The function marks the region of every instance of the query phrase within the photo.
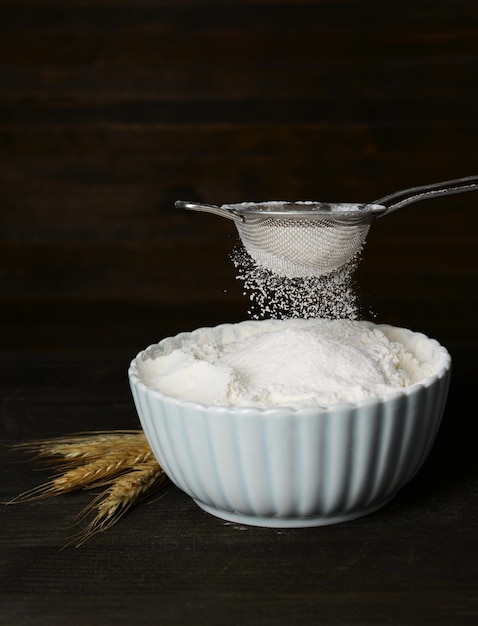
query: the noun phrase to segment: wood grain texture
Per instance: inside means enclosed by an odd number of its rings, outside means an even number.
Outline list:
[[[144,341],[200,323],[212,324],[246,318],[249,305],[228,258],[235,243],[235,227],[217,217],[182,214],[172,207],[177,198],[219,203],[245,200],[300,199],[371,201],[398,188],[478,173],[477,75],[478,63],[478,5],[468,1],[423,1],[233,0],[225,2],[203,0],[79,1],[10,0],[3,2],[0,31],[0,345],[9,349],[139,348]],[[418,204],[375,224],[369,237],[359,275],[360,290],[380,320],[431,331],[453,345],[463,344],[469,324],[477,317],[477,194]]]

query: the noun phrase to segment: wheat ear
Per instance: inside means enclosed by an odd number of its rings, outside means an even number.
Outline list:
[[[71,465],[75,459],[79,464],[85,460],[99,457],[114,450],[121,450],[129,448],[134,444],[141,446],[148,446],[143,432],[138,430],[130,431],[102,431],[95,433],[81,433],[67,437],[62,437],[17,444],[14,448],[33,453],[38,457],[46,458],[57,463],[65,461]]]
[[[78,546],[95,534],[110,528],[133,506],[143,500],[165,484],[168,480],[164,472],[156,460],[142,431],[107,431],[105,432],[83,434],[22,444],[14,447],[32,452],[43,459],[47,458],[61,464],[62,470],[48,481],[14,498],[10,503],[30,501],[62,494],[81,489],[89,489],[100,486],[107,486],[79,515],[80,520],[96,509],[96,517],[70,542]]]
[[[97,513],[84,529],[72,539],[70,543],[78,547],[97,533],[104,532],[112,526],[132,507],[142,501],[154,491],[164,485],[167,480],[166,475],[157,462],[153,460],[137,466],[133,469],[110,483],[109,487],[95,498],[79,515],[80,520],[96,508]]]
[[[56,463],[62,463],[63,470],[54,475],[50,480],[19,495],[10,502],[29,501],[70,492],[75,490],[89,488],[106,479],[115,477],[136,466],[154,459],[152,452],[143,433],[139,431],[134,434],[130,433],[99,434],[97,440],[93,434],[87,437],[60,438],[56,440],[41,441],[20,445],[25,449],[36,452],[40,457],[54,457]]]

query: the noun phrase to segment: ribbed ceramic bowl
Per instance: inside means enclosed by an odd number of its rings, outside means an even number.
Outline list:
[[[342,522],[366,515],[385,505],[420,469],[431,449],[440,424],[448,391],[451,361],[448,351],[434,340],[410,330],[381,325],[380,329],[391,339],[402,343],[421,360],[433,364],[435,374],[397,392],[355,403],[301,409],[281,408],[260,409],[207,406],[170,397],[145,385],[139,378],[137,363],[162,345],[178,346],[192,333],[180,333],[144,350],[132,361],[128,373],[134,400],[143,430],[157,459],[173,483],[192,497],[202,509],[225,520],[260,526],[277,527],[297,527],[318,526]],[[239,334],[242,325],[262,323],[253,321],[192,331],[197,335],[219,338]]]

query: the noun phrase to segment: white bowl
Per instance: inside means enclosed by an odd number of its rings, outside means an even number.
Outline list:
[[[131,363],[128,373],[135,404],[143,430],[157,459],[173,483],[189,495],[202,509],[225,520],[265,527],[303,527],[333,524],[364,516],[384,506],[419,470],[429,453],[437,434],[447,397],[451,364],[450,354],[438,342],[420,333],[385,325],[377,325],[392,341],[399,341],[420,360],[432,364],[435,373],[414,384],[379,398],[375,397],[360,402],[309,408],[243,408],[208,406],[171,397],[147,386],[139,379],[137,361],[146,358],[163,345],[179,347],[184,340],[196,335],[218,338],[239,334],[243,326],[262,323],[251,321],[202,329],[167,338],[139,353]]]

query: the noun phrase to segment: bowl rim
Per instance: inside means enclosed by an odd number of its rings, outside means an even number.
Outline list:
[[[390,329],[408,334],[427,341],[440,356],[436,371],[420,380],[406,387],[394,389],[377,395],[367,397],[355,402],[350,401],[346,402],[300,407],[285,405],[265,407],[245,406],[212,405],[171,396],[144,383],[138,374],[137,363],[139,359],[149,351],[167,341],[172,341],[201,332],[214,331],[223,331],[241,325],[251,324],[257,325],[265,321],[281,321],[279,320],[247,320],[236,323],[225,323],[214,326],[203,326],[190,331],[185,331],[169,336],[149,345],[137,353],[130,363],[128,369],[128,378],[131,386],[140,389],[142,393],[158,399],[163,403],[176,405],[185,408],[222,414],[250,415],[254,414],[267,415],[315,415],[335,411],[356,409],[376,406],[418,393],[420,390],[428,388],[449,375],[451,368],[452,360],[449,351],[435,339],[428,336],[422,332],[388,324],[360,320],[364,325],[380,329]]]

